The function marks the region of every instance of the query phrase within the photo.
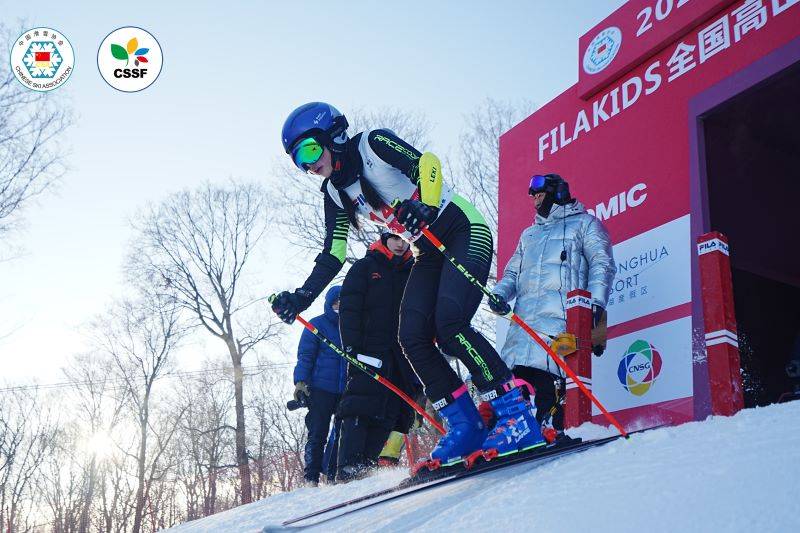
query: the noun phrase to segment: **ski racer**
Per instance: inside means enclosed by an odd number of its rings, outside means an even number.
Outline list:
[[[283,147],[299,169],[323,178],[320,190],[324,196],[325,243],[305,284],[293,291],[279,293],[271,308],[288,324],[307,308],[341,269],[346,256],[346,241],[350,227],[358,227],[358,216],[388,228],[413,244],[416,257],[400,308],[399,340],[405,354],[424,387],[425,393],[447,424],[447,431],[430,455],[445,464],[482,448],[495,448],[503,454],[544,444],[530,405],[515,385],[511,372],[488,341],[469,324],[482,298],[482,293],[420,234],[426,224],[470,274],[485,283],[489,272],[493,250],[493,237],[480,212],[443,182],[440,160],[430,152],[422,153],[389,130],[380,128],[349,137],[346,117],[331,105],[314,101],[295,109],[286,120],[282,132]],[[462,361],[471,372],[484,400],[490,401],[499,421],[490,435],[464,385],[436,347]]]
[[[566,294],[573,289],[587,289],[592,295],[593,328],[603,321],[611,283],[616,270],[609,236],[601,221],[587,213],[583,205],[571,196],[568,183],[558,174],[533,175],[528,191],[536,207],[535,223],[522,232],[517,248],[505,268],[502,279],[493,290],[497,300],[489,300],[490,310],[503,316],[510,311],[509,300],[516,298],[513,311],[534,329],[554,336],[566,330]],[[560,369],[540,346],[531,342],[526,333],[516,324],[512,323],[501,352],[503,360],[512,368],[514,375],[531,383],[535,389],[536,416],[540,422],[551,423],[559,435],[563,433],[563,412],[564,380]],[[594,349],[596,356],[601,354],[605,343],[604,339]]]

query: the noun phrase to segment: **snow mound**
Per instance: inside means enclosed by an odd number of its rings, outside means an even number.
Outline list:
[[[510,530],[595,532],[640,531],[800,531],[797,497],[800,489],[800,402],[745,410],[732,417],[712,417],[704,421],[655,430],[536,466],[532,464],[520,464],[408,496],[319,524],[317,531],[495,531]],[[204,532],[257,532],[280,525],[281,521],[351,498],[397,484],[407,472],[393,469],[347,485],[302,489],[268,498],[236,509],[172,528],[175,533]],[[610,434],[608,428],[586,425],[576,429],[575,433],[594,438]]]

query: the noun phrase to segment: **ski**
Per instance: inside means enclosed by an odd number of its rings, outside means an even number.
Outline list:
[[[545,462],[600,446],[621,439],[621,434],[608,437],[584,441],[574,441],[562,444],[557,442],[547,446],[487,460],[482,458],[474,462],[471,467],[467,468],[464,460],[423,473],[420,469],[416,475],[404,480],[397,485],[324,508],[283,522],[283,526],[290,526],[337,510],[356,506],[361,503],[368,502],[366,504],[314,523],[315,526],[353,512],[396,499],[413,493],[417,493],[463,479],[499,469],[508,466],[529,462]],[[640,433],[661,427],[661,426],[630,432],[629,435]]]

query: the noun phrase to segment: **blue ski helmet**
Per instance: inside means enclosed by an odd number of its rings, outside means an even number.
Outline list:
[[[282,131],[282,142],[285,151],[288,155],[299,140],[314,136],[323,144],[336,152],[348,139],[346,131],[348,123],[344,115],[331,105],[323,102],[312,102],[303,105],[294,110],[286,119]]]

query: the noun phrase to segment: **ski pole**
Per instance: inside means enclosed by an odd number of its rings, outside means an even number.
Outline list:
[[[296,319],[307,329],[328,347],[346,360],[351,364],[371,377],[389,389],[396,394],[418,413],[422,416],[435,428],[443,435],[446,433],[442,425],[439,423],[411,398],[387,379],[372,371],[357,358],[349,355],[342,350],[326,337],[315,327],[301,316],[297,315]],[[275,295],[271,295],[268,300],[271,302],[275,299]]]
[[[627,433],[616,419],[585,386],[574,372],[524,320],[512,311],[504,316],[522,328],[536,343],[540,345],[557,364],[573,381],[581,391],[585,395],[596,405],[607,419],[613,424],[623,437],[627,438]],[[421,230],[425,237],[443,254],[445,258],[475,286],[481,290],[488,298],[496,301],[496,296],[490,291],[461,264],[455,258],[443,244],[427,227],[423,226]]]

